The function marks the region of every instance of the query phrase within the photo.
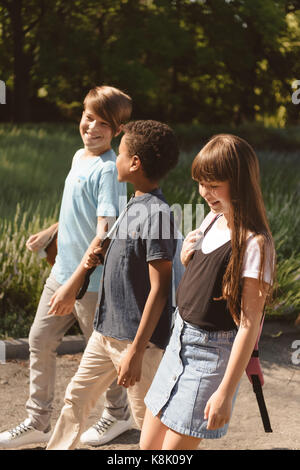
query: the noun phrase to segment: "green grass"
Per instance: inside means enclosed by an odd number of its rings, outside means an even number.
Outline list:
[[[37,205],[42,201],[39,210],[43,219],[57,205],[62,194],[65,177],[70,167],[73,154],[81,144],[77,130],[74,126],[66,125],[55,126],[50,124],[39,126],[24,125],[19,127],[7,124],[0,126],[0,161],[1,189],[0,210],[1,218],[11,219],[16,209],[16,203],[20,203],[21,209],[31,214],[36,213]]]
[[[0,126],[0,264],[0,337],[18,337],[27,336],[32,322],[44,282],[49,272],[49,267],[46,262],[26,249],[25,242],[29,236],[57,220],[65,177],[69,170],[74,152],[82,145],[77,126],[68,124],[55,125],[49,124],[16,126],[7,124]],[[259,150],[258,154],[261,166],[263,192],[269,219],[277,250],[277,273],[278,287],[274,306],[267,311],[269,316],[292,318],[300,311],[300,239],[299,235],[300,217],[299,207],[300,197],[300,158],[297,152],[281,152]],[[189,148],[186,152],[182,151],[179,164],[166,178],[162,183],[163,190],[170,205],[177,203],[181,205],[201,203],[196,183],[190,178],[190,169],[193,158],[200,149],[200,145]]]

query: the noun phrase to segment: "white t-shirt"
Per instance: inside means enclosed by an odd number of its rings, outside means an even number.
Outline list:
[[[255,238],[254,234],[250,234],[248,238],[243,262],[242,277],[248,277],[258,279],[260,270],[260,250],[258,242]],[[230,240],[230,232],[229,228],[223,229],[218,228],[218,220],[212,226],[203,239],[201,247],[203,253],[209,253],[213,251]],[[272,253],[267,251],[265,255],[265,261],[263,278],[265,282],[271,284],[272,282],[272,275],[274,259]],[[201,224],[200,229],[203,233],[213,218],[210,213]]]

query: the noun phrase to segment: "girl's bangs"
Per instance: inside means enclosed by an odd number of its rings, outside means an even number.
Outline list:
[[[201,181],[224,181],[229,179],[228,168],[225,162],[224,153],[224,148],[222,153],[220,146],[211,146],[209,142],[199,153],[195,158],[193,162],[191,170],[192,178],[196,181],[200,182]]]

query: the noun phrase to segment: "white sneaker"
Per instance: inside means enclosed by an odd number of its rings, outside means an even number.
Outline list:
[[[89,445],[94,446],[102,445],[112,440],[121,434],[128,430],[132,428],[131,417],[127,420],[118,420],[112,417],[108,417],[103,415],[98,422],[82,434],[80,440],[81,444]]]
[[[27,418],[24,422],[12,429],[4,432],[0,433],[0,448],[8,449],[9,448],[16,448],[27,445],[32,444],[40,443],[44,443],[49,441],[51,435],[51,431],[45,432],[36,430],[31,424],[30,418]]]

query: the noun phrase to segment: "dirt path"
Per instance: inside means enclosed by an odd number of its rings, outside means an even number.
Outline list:
[[[200,448],[210,450],[216,449],[221,450],[300,450],[300,365],[295,364],[295,359],[300,362],[300,331],[288,325],[275,322],[265,324],[263,335],[260,342],[261,360],[265,377],[264,394],[271,422],[273,433],[265,433],[263,428],[254,393],[246,375],[243,376],[228,434],[220,440],[207,440],[202,442]],[[26,418],[24,406],[27,398],[29,381],[28,361],[11,360],[6,363],[0,365],[0,388],[1,404],[0,431],[14,426]],[[57,356],[57,384],[52,423],[54,425],[62,406],[65,389],[69,381],[77,369],[82,354]],[[81,448],[99,450],[138,450],[139,432],[136,428],[117,438],[109,444],[96,448],[83,446]],[[102,396],[90,419],[90,424],[99,418],[102,410],[103,399]],[[298,340],[297,350],[292,348],[293,343]],[[43,446],[32,446],[32,449],[43,449]]]

